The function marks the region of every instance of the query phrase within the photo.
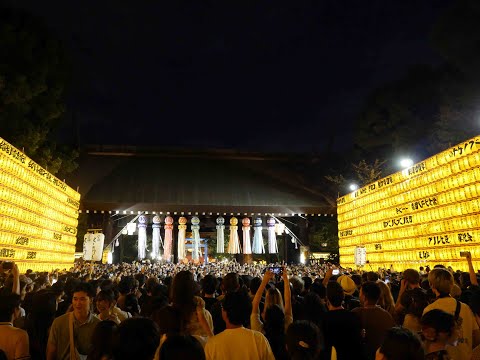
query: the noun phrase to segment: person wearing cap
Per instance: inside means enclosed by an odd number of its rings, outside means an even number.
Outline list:
[[[343,290],[345,296],[344,301],[344,305],[346,310],[350,311],[360,306],[360,302],[358,296],[357,286],[351,277],[347,275],[342,275],[337,279],[337,283],[339,283]]]

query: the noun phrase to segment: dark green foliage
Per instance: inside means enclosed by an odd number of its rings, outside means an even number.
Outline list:
[[[59,42],[55,40],[38,20],[25,13],[2,8],[0,12],[0,136],[10,142],[52,173],[62,175],[76,169],[75,161],[78,156],[77,152],[64,146],[58,146],[55,141],[56,134],[55,130],[63,119],[65,111],[64,93],[69,71],[64,51]]]

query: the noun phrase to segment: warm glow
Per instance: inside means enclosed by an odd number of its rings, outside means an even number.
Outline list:
[[[380,267],[389,268],[392,263],[395,270],[402,270],[409,267],[432,266],[438,263],[450,265],[455,269],[467,270],[465,260],[459,256],[460,251],[471,251],[476,267],[480,266],[480,166],[480,137],[476,137],[438,154],[417,164],[411,164],[408,168],[366,186],[337,200],[337,206],[341,265],[345,267],[355,267],[355,251],[360,245],[366,249],[366,257],[373,269]]]
[[[35,163],[24,154],[4,140],[0,138],[0,205],[0,260],[12,260],[16,262],[22,272],[28,269],[36,271],[70,268],[73,264],[78,220],[78,213],[80,194],[52,175]]]

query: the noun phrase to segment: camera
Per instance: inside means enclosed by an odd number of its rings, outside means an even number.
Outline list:
[[[282,273],[283,268],[281,267],[269,267],[268,270],[272,272],[276,275],[281,275]]]
[[[333,269],[332,271],[332,275],[339,275],[339,271],[340,273],[339,269]]]

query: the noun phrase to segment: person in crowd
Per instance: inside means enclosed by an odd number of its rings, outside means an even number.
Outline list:
[[[355,308],[360,306],[360,301],[358,297],[358,293],[356,284],[350,276],[346,275],[342,275],[337,278],[337,282],[340,284],[343,289],[345,296],[344,303],[346,309],[350,311]],[[324,281],[325,286],[329,283]],[[328,271],[327,274],[325,278],[328,276]]]
[[[73,358],[73,356],[86,357],[90,351],[91,341],[92,335],[96,325],[100,320],[95,316],[91,310],[93,300],[95,293],[91,285],[81,281],[73,290],[72,305],[73,311],[65,314],[55,319],[52,324],[50,331],[47,347],[47,360],[65,360]]]
[[[114,338],[113,357],[116,360],[129,360],[133,359],[138,360],[151,360],[154,356],[160,340],[160,336],[158,327],[153,320],[145,318],[140,317],[136,318],[131,318],[124,321],[118,326],[118,330]]]
[[[328,311],[325,315],[325,319],[323,325],[323,332],[325,340],[326,351],[329,355],[333,346],[336,351],[338,360],[346,360],[358,358],[358,353],[361,346],[361,325],[358,317],[354,314],[344,309],[343,304],[344,296],[344,290],[338,282],[330,281],[327,285],[327,299]]]
[[[228,292],[222,302],[222,315],[226,324],[226,329],[221,333],[210,338],[205,347],[205,352],[207,360],[226,359],[234,360],[238,359],[245,360],[253,359],[258,360],[274,360],[274,356],[271,349],[270,345],[264,335],[260,332],[243,327],[251,313],[252,304],[248,295],[243,289],[235,292]]]
[[[213,305],[219,301],[215,298],[215,294],[217,286],[217,281],[216,277],[210,274],[207,274],[202,280],[202,298],[204,301],[206,310],[211,311]]]
[[[118,328],[116,322],[109,320],[105,320],[98,322],[92,334],[91,347],[90,353],[88,355],[87,360],[113,360],[113,341],[116,335]]]
[[[381,290],[381,294],[378,303],[378,305],[388,312],[389,312],[391,316],[395,319],[395,304],[391,291],[389,287],[384,281],[378,279],[377,283],[379,286]]]
[[[175,360],[179,359],[200,360],[205,360],[205,353],[203,348],[199,341],[194,337],[190,335],[180,335],[178,334],[169,336],[164,342],[161,348],[159,356],[160,360]]]
[[[259,309],[259,305],[264,291],[267,285],[275,276],[275,274],[269,270],[266,271],[261,284],[257,291],[252,303],[252,312],[250,318],[250,324],[252,329],[264,333],[264,322],[262,322],[261,317],[266,321],[267,313],[270,307],[277,306],[284,315],[284,322],[283,326],[284,332],[293,321],[291,298],[291,291],[287,272],[285,268],[283,268],[282,275],[284,286],[285,308],[284,306],[281,294],[275,287],[268,290],[265,299],[265,304],[262,316],[260,316]]]
[[[125,311],[130,314],[132,315],[130,316],[136,317],[140,315],[140,308],[137,296],[133,293],[131,293],[125,296]]]
[[[448,355],[447,346],[455,343],[457,340],[456,322],[454,316],[442,310],[434,309],[422,316],[421,320],[422,332],[422,337],[424,340],[424,346],[426,354],[424,359],[433,360],[449,360],[452,358]]]
[[[323,341],[322,334],[319,328],[314,323],[304,320],[296,321],[289,326],[286,335],[286,348],[289,359],[294,360],[314,360],[319,359],[319,357],[323,348]]]
[[[387,331],[384,341],[378,349],[376,353],[375,360],[424,360],[424,350],[422,346],[422,342],[420,341],[419,337],[407,329],[400,327],[393,327]],[[434,359],[428,358],[430,360]]]
[[[20,316],[20,310],[21,298],[19,294],[14,293],[4,294],[0,295],[0,350],[2,350],[8,360],[30,359],[29,346],[29,338],[27,332],[12,325],[16,317]]]
[[[361,333],[363,345],[363,354],[368,359],[373,359],[378,348],[382,343],[387,332],[391,328],[395,325],[394,319],[392,317],[388,312],[377,305],[381,292],[379,285],[376,282],[368,281],[363,283],[360,292],[360,300],[363,306],[355,309],[351,311],[358,316],[361,324]]]
[[[98,318],[103,321],[108,320],[112,321],[118,325],[121,321],[118,316],[114,311],[115,303],[113,291],[109,290],[101,290],[97,295],[95,299],[97,311],[98,311]]]
[[[120,294],[117,300],[117,306],[123,311],[127,311],[125,306],[125,302],[127,295],[132,294],[135,288],[135,279],[131,276],[123,276],[118,285],[118,290]]]
[[[239,277],[237,273],[229,273],[222,279],[221,286],[222,294],[218,298],[219,302],[212,305],[212,316],[214,328],[214,333],[217,334],[226,329],[226,325],[223,319],[222,313],[221,302],[226,295],[230,292],[236,291],[240,288]],[[248,325],[248,318],[247,323],[243,325]]]
[[[205,308],[205,303],[200,297],[195,295],[198,290],[197,286],[190,271],[181,271],[176,274],[171,285],[170,298],[172,306],[178,310],[181,315],[181,320],[184,325],[184,330],[186,334],[203,336],[207,337],[213,335],[213,324],[211,315]]]
[[[30,343],[30,352],[32,359],[42,360],[46,358],[46,351],[50,328],[55,318],[57,307],[57,295],[53,292],[44,290],[34,294],[32,301],[32,306],[25,323],[25,329],[29,335]]]
[[[449,271],[443,268],[437,267],[429,271],[428,279],[432,290],[436,297],[436,300],[425,308],[423,314],[425,314],[434,309],[440,309],[455,316],[455,321],[460,320],[461,324],[458,344],[448,348],[449,355],[455,359],[470,359],[472,355],[472,348],[480,344],[480,330],[471,309],[465,304],[451,297],[450,294],[453,284],[453,276]]]
[[[414,269],[406,269],[403,273],[403,277],[400,283],[400,288],[395,308],[396,317],[403,326],[415,333],[419,333],[421,330],[420,319],[423,313],[424,308],[428,305],[428,298],[426,290],[422,289],[420,286],[420,273]]]

